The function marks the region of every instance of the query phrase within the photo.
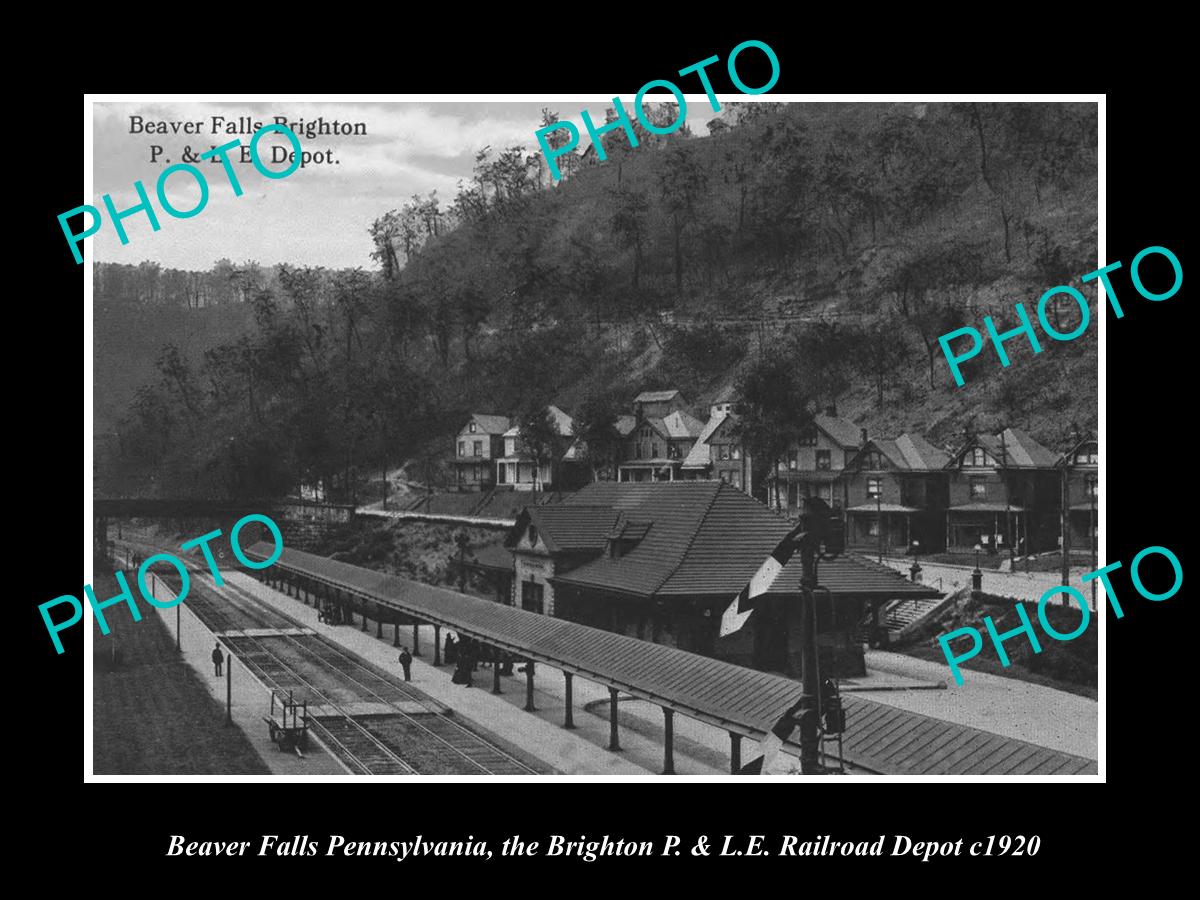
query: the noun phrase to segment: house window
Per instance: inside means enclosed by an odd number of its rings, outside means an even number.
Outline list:
[[[538,539],[538,532],[536,526],[530,525],[528,535],[529,542],[531,546],[536,546]]]
[[[473,441],[473,457],[482,457],[482,448],[483,444],[482,441]]]
[[[1086,483],[1086,495],[1090,497],[1098,497],[1098,479],[1093,478],[1089,478]]]
[[[971,451],[971,460],[969,465],[976,467],[982,467],[988,465],[988,460],[987,455],[982,448],[976,447]]]
[[[544,585],[531,581],[522,582],[522,609],[539,613],[544,613]]]
[[[817,441],[817,433],[815,429],[811,428],[806,428],[801,431],[798,437],[798,444],[802,447],[808,447],[815,446]]]
[[[868,535],[876,538],[879,534],[879,522],[877,518],[872,518],[868,523]]]
[[[719,477],[722,482],[729,483],[729,473],[726,469],[719,472]]]
[[[735,487],[740,489],[742,486],[741,472],[737,471],[732,471],[730,477],[730,483]]]
[[[469,433],[473,434],[476,433],[476,423],[470,422],[468,427]]]
[[[635,459],[642,459],[643,455],[642,450],[642,446],[640,442],[635,444]]]
[[[458,456],[465,456],[466,454],[465,445],[466,447],[465,441],[460,440],[457,445],[458,451]]]
[[[1076,455],[1075,462],[1078,464],[1097,464],[1098,460],[1098,454],[1095,452],[1081,452]]]
[[[726,461],[730,459],[730,445],[724,444],[719,446],[719,460]]]
[[[875,477],[869,477],[867,480],[867,496],[871,498],[877,498],[881,496],[882,491],[881,478]]]
[[[816,450],[816,468],[819,470],[829,470],[831,467],[831,450]]]
[[[659,458],[659,449],[657,443],[651,443],[651,454],[650,458],[655,459]]]
[[[788,467],[789,469],[794,470],[798,468],[798,458],[799,456],[798,451],[793,449],[789,452]]]
[[[742,449],[740,445],[733,445],[731,450],[732,460],[740,460],[742,457]]]
[[[973,498],[986,498],[987,494],[987,482],[986,478],[980,477],[972,477],[970,480],[970,496]]]

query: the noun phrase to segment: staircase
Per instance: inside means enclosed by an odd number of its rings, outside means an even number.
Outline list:
[[[890,638],[896,638],[903,629],[918,622],[943,604],[942,597],[933,599],[914,599],[902,600],[887,608],[881,617],[881,623],[888,632]]]
[[[946,605],[948,597],[929,599],[906,599],[895,601],[886,607],[880,614],[880,625],[886,631],[889,644],[899,643],[903,638],[903,633]],[[863,643],[868,643],[871,627],[870,615],[860,624],[857,635]]]

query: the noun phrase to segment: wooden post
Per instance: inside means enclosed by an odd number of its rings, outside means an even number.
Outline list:
[[[178,653],[181,649],[181,632],[180,628],[181,622],[181,615],[180,608],[181,604],[176,604],[177,617],[176,649]]]
[[[382,628],[382,619],[377,617],[377,638],[381,639],[383,637]]]
[[[673,709],[663,706],[664,722],[664,764],[663,775],[671,775],[675,774],[674,770],[673,753]]]
[[[433,665],[436,667],[441,665],[441,653],[440,630],[440,625],[435,624],[434,627],[435,632],[434,639],[434,654]]]
[[[413,639],[412,656],[421,656],[419,646],[419,623],[414,621],[413,628]]]
[[[525,711],[530,712],[537,711],[534,702],[534,681],[535,665],[533,661],[529,660],[526,665],[526,674],[527,678]]]
[[[226,657],[225,661],[226,665],[227,689],[227,712],[226,725],[232,725],[231,704],[231,684],[232,662],[232,656],[231,652],[226,652]]]
[[[503,693],[500,686],[500,665],[498,655],[499,650],[494,650],[493,667],[493,683],[492,694],[498,695]]]
[[[730,736],[731,749],[730,764],[731,774],[736,775],[741,767],[741,743],[742,737],[741,735],[731,731]]]
[[[565,682],[565,711],[564,728],[569,729],[575,729],[576,727],[573,721],[573,673],[569,672],[564,672]]]
[[[610,687],[610,739],[608,749],[612,751],[621,751],[618,736],[618,692],[616,688]]]
[[[394,625],[394,636],[393,647],[400,647],[399,634],[399,620]]]

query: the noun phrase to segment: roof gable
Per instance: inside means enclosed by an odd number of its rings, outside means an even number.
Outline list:
[[[474,433],[479,434],[503,435],[510,427],[512,423],[509,417],[491,414],[473,413],[466,424],[460,430],[460,434]],[[473,422],[476,426],[475,432],[470,432],[470,426]]]
[[[813,420],[813,424],[826,434],[829,438],[845,448],[856,448],[860,446],[862,430],[856,425],[848,420],[826,414],[817,414]]]
[[[1097,465],[1094,463],[1082,463],[1075,460],[1076,455],[1082,453],[1098,455],[1098,440],[1094,438],[1086,438],[1078,442],[1065,451],[1059,459],[1057,465],[1072,468],[1079,465],[1090,466]]]
[[[682,464],[682,468],[705,468],[711,461],[709,439],[716,435],[722,426],[730,417],[730,413],[718,412],[709,419]]]
[[[673,439],[694,438],[698,437],[704,430],[704,424],[693,416],[681,410],[676,410],[660,420],[668,436]]]
[[[878,453],[889,463],[883,468],[888,469],[894,468],[903,470],[908,468],[908,462],[898,448],[895,440],[875,438],[867,441],[862,447],[847,463],[845,467],[847,471],[860,471],[868,468],[867,464],[867,458],[873,451]]]
[[[948,467],[960,467],[966,454],[978,447],[983,449],[993,461],[996,468],[1054,468],[1060,457],[1036,441],[1025,432],[1012,428],[1008,428],[996,435],[977,435],[956,452],[947,464]]]
[[[634,401],[636,403],[644,403],[665,402],[681,396],[680,391],[676,389],[671,390],[653,391],[644,391],[637,396]]]
[[[539,539],[550,553],[570,553],[603,550],[607,535],[612,531],[618,520],[619,513],[610,507],[594,505],[570,505],[559,503],[526,507],[518,518],[505,541],[507,546],[515,546],[519,544],[531,524],[537,528]]]

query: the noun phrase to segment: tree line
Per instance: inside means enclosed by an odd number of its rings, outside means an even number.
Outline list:
[[[451,199],[419,194],[364,227],[377,271],[219,262],[207,273],[142,266],[97,266],[97,304],[169,305],[191,310],[234,305],[253,314],[243,335],[196,354],[168,343],[159,354],[152,383],[140,390],[114,440],[124,476],[150,472],[188,493],[281,490],[318,480],[349,496],[359,474],[414,453],[433,454],[470,410],[515,413],[538,442],[548,442],[540,410],[553,401],[598,437],[634,389],[675,386],[694,399],[739,372],[744,394],[762,385],[764,435],[809,407],[835,403],[856,386],[869,385],[881,407],[891,386],[918,370],[939,391],[936,336],[962,323],[968,299],[1001,283],[1021,287],[1062,283],[1061,273],[1084,271],[1095,221],[1095,108],[1084,104],[753,104],[734,105],[709,123],[709,136],[639,134],[636,150],[619,130],[605,136],[606,161],[591,151],[558,157],[565,178],[552,184],[541,155],[518,147],[482,148]],[[752,319],[764,313],[806,311],[830,319],[798,326],[765,349],[734,329],[672,329],[663,325],[662,311]],[[791,385],[792,411],[769,409],[771,385]],[[673,122],[676,113],[665,103],[651,114]],[[544,109],[542,125],[558,120],[556,112]]]

